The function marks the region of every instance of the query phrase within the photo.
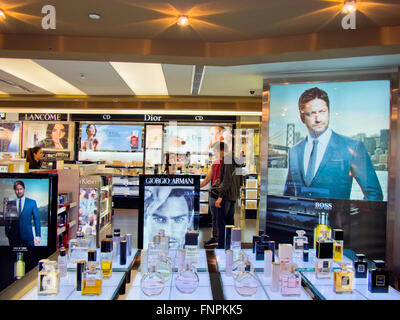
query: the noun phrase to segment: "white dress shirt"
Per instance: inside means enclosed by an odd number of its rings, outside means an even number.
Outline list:
[[[314,177],[318,169],[323,157],[330,139],[332,134],[332,131],[329,127],[324,133],[317,138],[318,142],[317,149],[317,155],[315,167],[315,171],[314,171],[313,175]],[[308,164],[311,154],[313,146],[313,142],[314,138],[313,139],[309,133],[308,134],[306,144],[304,152],[304,172],[306,177],[307,172]]]

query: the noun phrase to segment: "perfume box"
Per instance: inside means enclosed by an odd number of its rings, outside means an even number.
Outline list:
[[[316,257],[320,259],[333,259],[333,242],[331,241],[318,242],[316,244]]]

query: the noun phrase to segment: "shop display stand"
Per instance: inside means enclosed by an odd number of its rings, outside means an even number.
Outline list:
[[[260,197],[258,175],[256,174],[248,174],[244,176],[245,178],[245,183],[242,187],[242,191],[241,206],[242,209],[241,216],[247,219],[257,219],[259,207],[259,201]]]
[[[125,168],[124,170],[122,167],[117,169],[120,170],[120,174],[113,173],[112,182],[113,180],[112,189],[112,196],[113,208],[126,209],[138,209],[139,187],[139,174],[137,175],[124,174]],[[143,171],[143,167],[135,167],[141,172]]]

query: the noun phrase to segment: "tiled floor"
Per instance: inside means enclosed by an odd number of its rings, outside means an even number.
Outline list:
[[[132,234],[134,239],[133,246],[137,248],[138,221],[138,210],[126,209],[114,209],[114,214],[112,218],[112,229],[116,228],[120,228],[121,234],[130,233]],[[247,243],[252,243],[252,236],[257,234],[258,232],[256,229],[256,219],[240,219],[240,214],[238,213],[234,216],[235,225],[241,227],[243,235],[242,236],[242,242]],[[201,227],[199,231],[199,247],[203,249],[203,241],[209,240],[211,233],[211,227]]]

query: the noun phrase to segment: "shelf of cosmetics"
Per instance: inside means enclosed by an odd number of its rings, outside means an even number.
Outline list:
[[[368,264],[363,254],[356,254],[357,260],[353,261],[343,255],[343,229],[333,229],[333,240],[330,236],[330,230],[318,230],[319,234],[315,249],[310,251],[307,237],[304,230],[297,230],[297,236],[293,237],[293,244],[278,244],[278,251],[276,255],[276,241],[271,241],[267,235],[253,236],[253,251],[247,254],[241,247],[241,230],[232,226],[226,226],[225,232],[226,236],[225,247],[229,250],[216,249],[217,262],[219,270],[225,270],[225,275],[234,277],[236,291],[243,296],[256,294],[257,288],[257,279],[253,270],[263,271],[265,277],[272,277],[272,286],[271,291],[281,291],[282,296],[301,295],[301,275],[298,271],[314,271],[316,279],[333,279],[333,285],[335,293],[353,292],[355,284],[355,278],[368,278],[368,291],[372,293],[387,293],[389,289],[389,271],[385,269],[385,263],[381,260],[374,260],[375,269],[368,269]],[[245,278],[248,284],[252,283],[251,287],[247,286],[241,294],[238,280]],[[333,263],[337,263],[339,267],[334,267]]]
[[[63,248],[59,250],[58,262],[45,259],[39,261],[39,270],[37,290],[37,295],[58,295],[60,286],[60,279],[65,277],[72,272],[75,276],[76,291],[81,291],[81,295],[101,295],[101,291],[103,279],[111,278],[113,271],[120,271],[125,272],[129,270],[137,253],[137,249],[132,248],[132,234],[120,235],[120,229],[114,229],[114,235],[108,235],[102,240],[100,249],[96,249],[95,239],[91,241],[85,238],[83,232],[77,232],[77,238],[70,240],[67,256],[67,249]]]

